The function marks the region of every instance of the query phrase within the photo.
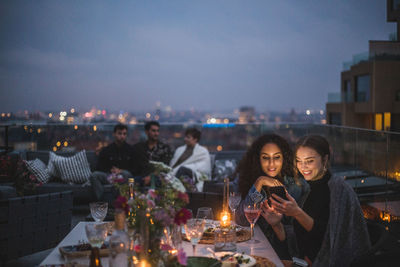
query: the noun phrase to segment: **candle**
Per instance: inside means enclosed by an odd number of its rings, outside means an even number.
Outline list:
[[[220,226],[223,227],[229,227],[231,222],[230,221],[230,213],[226,211],[224,211],[221,213],[221,217]]]

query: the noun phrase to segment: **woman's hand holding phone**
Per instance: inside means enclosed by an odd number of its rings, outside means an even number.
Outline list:
[[[271,205],[271,206],[274,210],[287,216],[290,216],[295,217],[301,212],[301,208],[298,205],[295,199],[285,190],[285,193],[287,200],[284,199],[276,195],[277,194],[272,194],[270,199]]]

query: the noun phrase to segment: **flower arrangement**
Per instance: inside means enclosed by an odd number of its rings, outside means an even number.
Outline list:
[[[157,266],[159,260],[163,261],[165,266],[177,266],[186,265],[186,256],[182,249],[175,251],[176,253],[171,253],[173,245],[164,238],[166,231],[172,232],[174,228],[179,227],[192,217],[192,213],[184,207],[189,203],[189,196],[185,193],[185,189],[181,183],[174,183],[168,175],[163,172],[164,166],[157,164],[153,175],[156,175],[161,182],[161,186],[155,189],[149,189],[142,193],[136,188],[134,192],[134,198],[128,200],[129,196],[129,190],[128,185],[124,185],[118,184],[114,179],[114,183],[120,191],[120,195],[115,202],[115,208],[125,210],[127,216],[128,228],[140,236],[139,241],[139,245],[135,246],[135,251],[140,255],[147,258],[153,266]]]
[[[16,191],[19,196],[23,196],[32,195],[36,194],[36,187],[40,186],[43,184],[37,180],[36,176],[30,172],[26,166],[25,162],[19,157],[13,158],[9,155],[0,155],[0,180],[3,182],[13,182],[16,189]]]

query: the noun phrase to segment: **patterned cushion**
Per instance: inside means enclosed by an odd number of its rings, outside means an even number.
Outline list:
[[[43,183],[47,183],[49,181],[51,176],[50,175],[47,170],[47,166],[39,159],[33,159],[35,160],[25,161],[25,163],[29,171],[34,174],[38,181]]]
[[[50,176],[53,177],[60,177],[60,175],[55,165],[55,161],[60,160],[64,157],[59,156],[52,152],[49,152],[49,161],[47,166],[47,170]]]
[[[91,174],[89,163],[86,157],[85,150],[77,153],[71,157],[65,157],[59,156],[50,151],[50,158],[48,166],[48,171],[52,173],[55,176],[59,176],[63,182],[70,183],[80,184],[84,183],[88,181]]]

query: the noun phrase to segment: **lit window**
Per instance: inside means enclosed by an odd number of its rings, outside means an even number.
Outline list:
[[[377,113],[376,115],[375,113],[375,130],[381,131],[382,129],[382,115],[381,113]]]
[[[391,113],[389,112],[385,112],[384,115],[384,129],[385,131],[389,131],[391,126]]]

